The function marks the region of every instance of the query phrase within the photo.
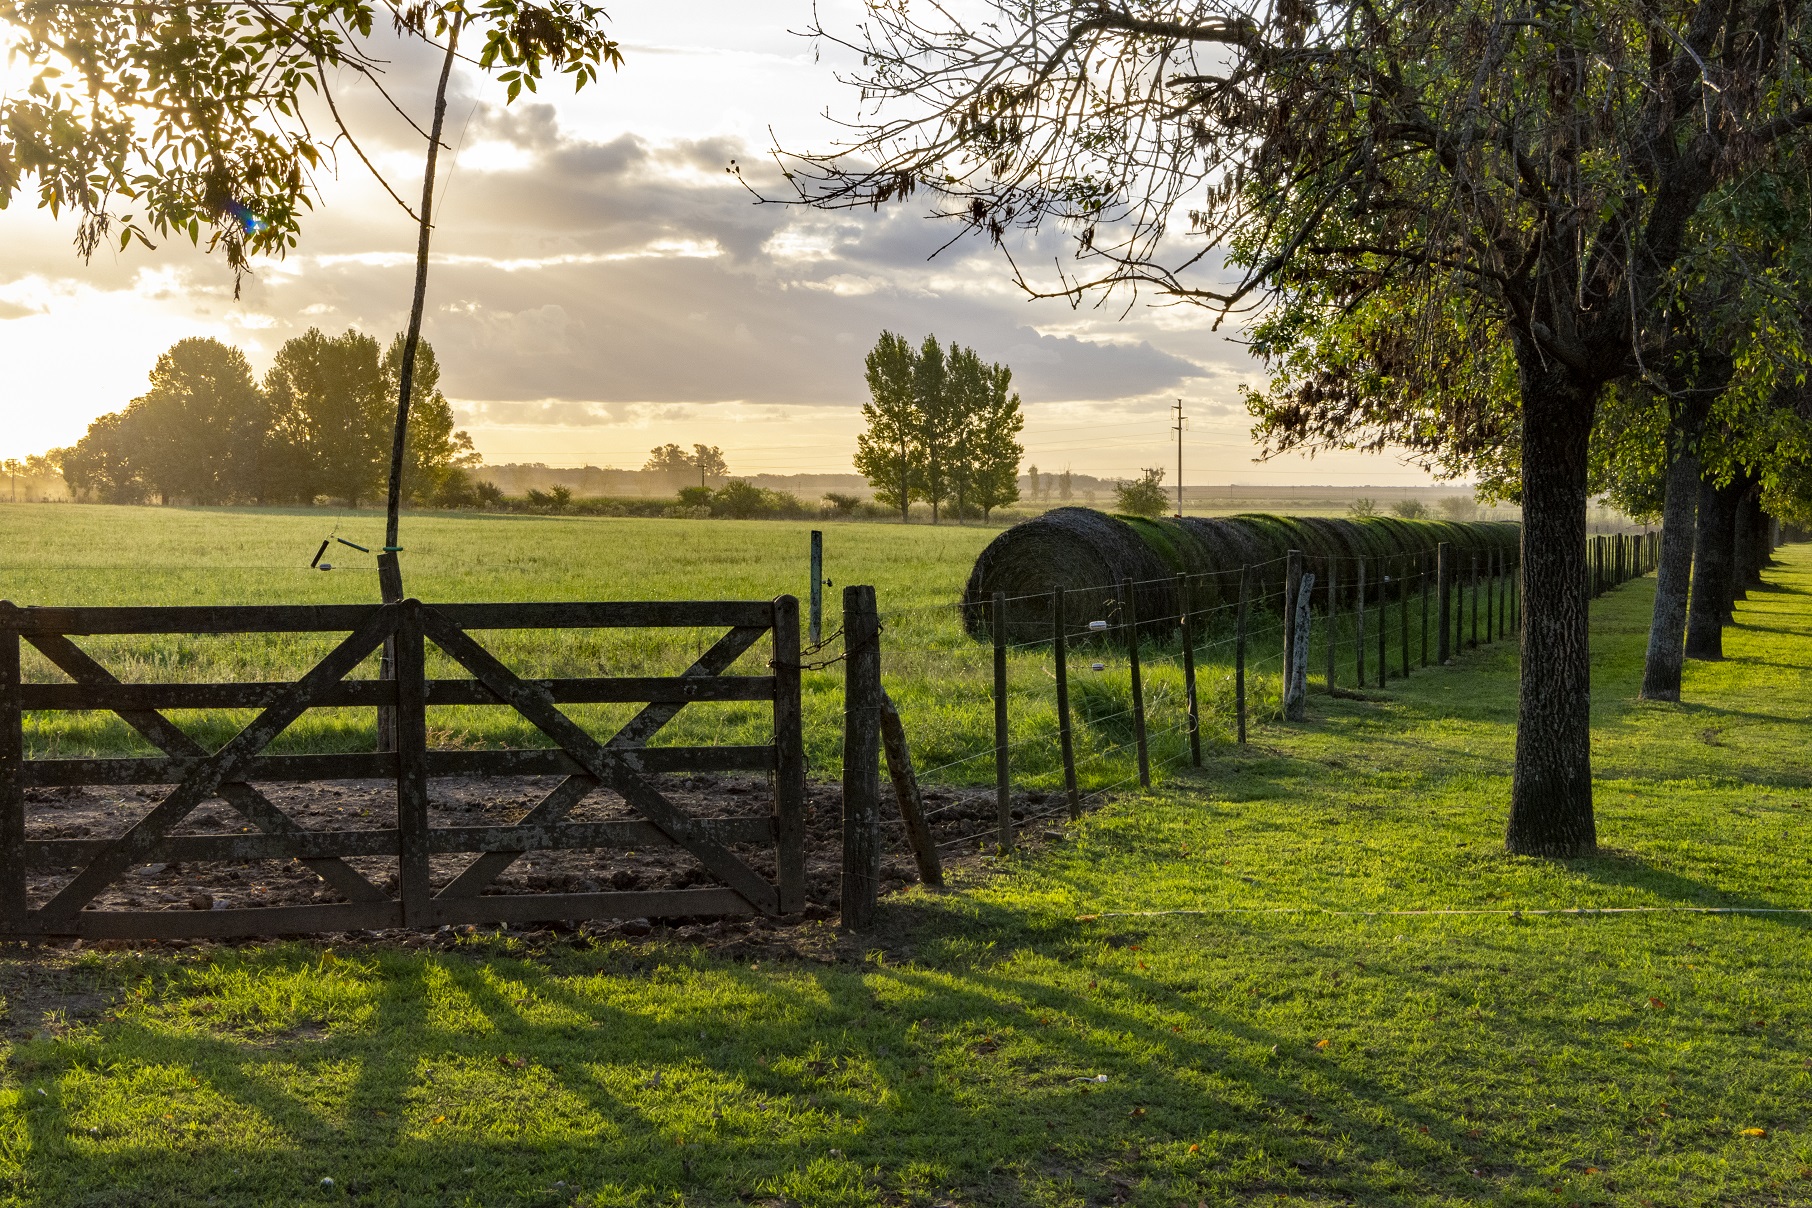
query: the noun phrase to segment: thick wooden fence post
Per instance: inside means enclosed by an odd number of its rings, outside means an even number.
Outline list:
[[[1444,666],[1452,656],[1451,632],[1452,610],[1452,558],[1450,542],[1440,542],[1437,546],[1436,594],[1439,613],[1439,623],[1437,629],[1437,663]]]
[[[24,774],[21,640],[18,630],[6,625],[18,611],[12,603],[0,601],[0,931],[16,931],[22,925],[26,908]]]
[[[879,829],[879,778],[881,694],[880,659],[875,591],[871,585],[846,586],[843,596],[845,667],[845,725],[842,776],[843,804],[843,861],[840,904],[842,928],[854,931],[868,930],[874,923],[881,857]]]
[[[1003,852],[1012,850],[1013,842],[1010,785],[1006,597],[1004,592],[994,592],[992,599],[994,733],[996,785],[997,842]]]
[[[802,677],[798,599],[784,594],[773,601],[772,640],[775,679],[774,738],[777,755],[775,790],[778,910],[785,915],[802,910],[806,903],[805,849],[806,839],[806,770],[803,748]]]
[[[1306,572],[1300,577],[1297,597],[1293,607],[1286,612],[1285,622],[1296,630],[1293,648],[1294,663],[1285,669],[1285,715],[1287,720],[1300,721],[1306,719],[1307,687],[1307,667],[1311,636],[1312,596],[1315,576]]]
[[[1058,587],[1053,590],[1052,613],[1053,632],[1052,637],[1061,758],[1070,819],[1079,819],[1081,815],[1074,754],[1073,734],[1067,675],[1067,641],[1064,588]]]
[[[1130,578],[1122,579],[1121,615],[1125,629],[1130,675],[1138,776],[1141,787],[1149,789],[1151,784],[1146,720],[1142,686],[1142,675],[1135,585]]]
[[[427,777],[426,692],[425,648],[420,602],[409,600],[394,606],[399,610],[396,628],[386,645],[394,651],[393,667],[397,693],[393,734],[397,759],[396,773],[400,895],[405,927],[420,928],[430,926],[431,898]]]
[[[924,815],[923,804],[901,718],[893,702],[883,689],[881,697],[881,736],[889,774],[893,785],[909,845],[913,852],[922,884],[939,887],[944,884],[939,855]]]
[[[1357,561],[1356,568],[1354,622],[1356,671],[1355,682],[1358,689],[1363,690],[1366,684],[1366,560],[1362,555]]]
[[[1330,554],[1327,559],[1326,618],[1325,630],[1326,690],[1331,696],[1336,690],[1338,591],[1337,557]]]
[[[1235,665],[1235,684],[1237,731],[1237,741],[1242,744],[1247,743],[1248,719],[1246,683],[1246,667],[1250,572],[1249,567],[1241,565],[1238,602],[1236,612]]]
[[[1176,588],[1180,604],[1179,609],[1186,696],[1186,725],[1190,746],[1192,766],[1199,768],[1202,764],[1200,739],[1194,633],[1191,618],[1191,597],[1189,579],[1185,573],[1176,576]]]

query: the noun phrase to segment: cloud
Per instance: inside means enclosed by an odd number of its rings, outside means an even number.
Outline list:
[[[1004,283],[1004,265],[993,251],[965,243],[930,261],[944,233],[906,210],[831,215],[791,206],[760,204],[722,167],[750,150],[721,138],[655,143],[627,134],[599,142],[569,136],[546,105],[482,111],[472,124],[483,138],[519,151],[479,170],[456,170],[439,216],[427,335],[440,353],[451,393],[474,399],[852,404],[863,397],[862,355],[884,328],[918,340],[929,332],[1011,365],[1027,402],[1143,397],[1217,371],[1111,320],[1068,322],[1069,332],[1040,332],[1026,303]],[[300,263],[261,282],[254,302],[275,314],[395,329],[411,259],[401,239],[382,247],[340,207]]]
[[[443,155],[425,330],[443,364],[443,385],[474,432],[630,433],[689,423],[726,448],[740,436],[790,451],[832,441],[844,461],[865,391],[862,358],[882,330],[962,344],[1013,368],[1016,388],[1033,408],[1099,408],[1156,418],[1174,394],[1213,395],[1201,408],[1233,406],[1233,384],[1252,372],[1242,350],[1170,310],[1078,310],[1025,298],[999,251],[973,239],[943,247],[953,230],[911,205],[832,213],[760,201],[726,168],[735,160],[758,189],[784,193],[758,145],[726,133],[685,139],[618,130],[593,134],[573,128],[571,102],[491,105],[464,79],[449,106],[449,155]],[[384,339],[404,325],[413,280],[414,225],[347,153],[338,178],[323,174],[323,205],[308,217],[301,247],[286,260],[261,264],[236,303],[225,263],[178,242],[81,267],[68,252],[68,231],[40,218],[0,228],[0,299],[14,307],[49,305],[72,330],[83,322],[70,299],[111,290],[240,344],[261,368],[284,340],[315,326],[334,332],[355,326]],[[405,197],[419,188],[421,140],[370,86],[344,80],[337,99],[367,134],[361,143]],[[155,356],[131,344],[142,364],[70,389],[65,404],[91,417],[124,404],[121,381],[141,381]],[[403,47],[385,84],[411,113],[426,110],[434,61]],[[1067,250],[1059,233],[1043,232],[1015,247],[1021,263],[1048,264]],[[8,274],[40,283],[29,290],[5,290]]]

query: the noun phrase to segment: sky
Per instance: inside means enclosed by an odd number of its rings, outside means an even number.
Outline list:
[[[467,67],[455,72],[424,330],[443,364],[442,386],[486,461],[639,467],[656,444],[718,444],[735,473],[848,473],[861,418],[863,356],[882,330],[961,343],[1010,366],[1025,403],[1027,463],[1115,477],[1177,462],[1171,406],[1184,403],[1184,482],[1191,484],[1423,484],[1429,476],[1397,456],[1338,453],[1259,460],[1237,388],[1261,379],[1233,329],[1213,332],[1206,311],[1140,302],[1078,307],[1021,293],[1000,251],[968,240],[937,253],[954,232],[919,203],[832,213],[757,201],[726,169],[735,160],[756,183],[775,183],[769,148],[828,148],[858,99],[836,76],[838,53],[797,34],[812,18],[808,0],[620,0],[609,7],[625,65],[576,96],[558,79],[506,106],[502,86]],[[70,224],[19,204],[0,215],[0,456],[18,456],[77,441],[90,421],[139,395],[158,354],[179,338],[204,334],[241,346],[261,373],[283,341],[310,328],[359,328],[386,340],[406,322],[416,231],[352,154],[343,154],[337,171],[320,179],[321,204],[288,259],[262,262],[236,302],[225,261],[180,243],[77,259]],[[404,196],[419,195],[422,144],[371,90],[347,79],[342,105],[377,167]],[[437,56],[424,48],[396,47],[387,86],[425,125]],[[1014,249],[1021,264],[1053,264],[1062,247],[1050,235]],[[861,5],[835,0],[818,5],[826,26],[853,31]]]

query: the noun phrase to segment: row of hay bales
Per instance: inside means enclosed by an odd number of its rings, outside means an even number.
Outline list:
[[[1458,523],[1381,517],[1350,519],[1249,514],[1220,518],[1141,518],[1116,516],[1085,508],[1065,506],[1008,529],[981,551],[965,589],[965,624],[978,639],[991,633],[993,593],[1006,594],[1009,641],[1037,641],[1051,634],[1049,592],[1058,585],[1066,589],[1066,622],[1070,631],[1084,630],[1089,619],[1110,619],[1115,610],[1113,584],[1132,578],[1141,630],[1159,638],[1175,630],[1181,609],[1175,576],[1188,575],[1192,611],[1220,616],[1215,610],[1237,602],[1241,567],[1252,567],[1252,599],[1257,607],[1275,612],[1281,603],[1288,551],[1301,550],[1305,571],[1317,575],[1316,608],[1323,608],[1330,561],[1336,569],[1343,608],[1351,604],[1360,559],[1367,561],[1368,600],[1375,600],[1380,566],[1388,577],[1387,590],[1394,599],[1405,575],[1413,588],[1423,562],[1432,576],[1438,544],[1450,543],[1458,573],[1467,574],[1475,554],[1483,570],[1498,554],[1509,568],[1518,563],[1522,526],[1511,522]]]

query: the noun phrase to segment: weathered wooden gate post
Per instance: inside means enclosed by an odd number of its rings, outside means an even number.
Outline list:
[[[846,586],[843,597],[845,658],[845,726],[842,778],[843,806],[843,865],[841,883],[841,924],[845,930],[864,931],[873,925],[880,874],[879,799],[879,763],[881,696],[879,625],[873,586]]]
[[[803,749],[802,678],[798,599],[784,594],[773,601],[772,643],[775,679],[774,734],[776,753],[777,875],[778,909],[783,915],[800,911],[806,903],[805,853],[806,771]]]
[[[399,884],[404,926],[418,928],[430,926],[431,901],[428,820],[425,645],[420,601],[410,600],[392,606],[400,610],[395,631],[386,641],[386,649],[394,652],[392,663],[397,694],[392,733],[397,759],[396,771],[399,854]]]

